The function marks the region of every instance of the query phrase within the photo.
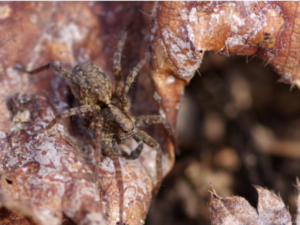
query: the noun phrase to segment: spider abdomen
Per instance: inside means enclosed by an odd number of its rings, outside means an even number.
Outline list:
[[[78,101],[80,105],[101,105],[101,103],[105,105],[109,103],[112,96],[112,87],[110,79],[106,75],[102,69],[98,66],[90,62],[86,62],[82,63],[79,63],[73,68],[72,72],[73,76],[77,79],[75,83],[71,78],[71,88],[73,93],[75,97]],[[77,81],[80,80],[85,84],[83,85]]]

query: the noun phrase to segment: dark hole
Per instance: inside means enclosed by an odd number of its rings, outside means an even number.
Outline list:
[[[4,179],[6,180],[8,184],[12,184],[14,182],[8,179]]]
[[[116,225],[120,225],[120,222],[117,222]],[[124,222],[122,225],[126,225]]]
[[[199,53],[203,53],[203,50],[199,50]]]

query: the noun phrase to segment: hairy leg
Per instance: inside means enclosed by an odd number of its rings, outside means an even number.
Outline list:
[[[77,76],[75,76],[69,71],[65,69],[59,65],[55,63],[49,63],[49,64],[42,66],[34,70],[30,71],[28,71],[24,69],[18,67],[14,67],[14,69],[25,72],[26,73],[31,74],[35,74],[48,69],[50,68],[57,72],[61,74],[65,77],[68,78],[74,82],[78,84],[82,87],[84,88],[88,88],[88,84],[81,78]]]
[[[50,129],[58,122],[63,118],[73,116],[71,115],[82,114],[89,112],[100,112],[100,107],[98,106],[88,105],[84,105],[79,107],[69,109],[64,111],[60,114],[55,117],[46,127],[34,132],[34,134],[36,134],[47,130]]]
[[[112,160],[115,168],[117,185],[119,192],[119,214],[120,220],[119,225],[123,225],[123,216],[124,206],[123,208],[124,202],[124,187],[122,173],[122,169],[119,160],[119,151],[118,146],[116,140],[111,137],[113,136],[104,133],[103,138],[103,150],[104,154]]]
[[[99,114],[98,114],[95,119],[95,143],[96,146],[95,151],[95,167],[94,178],[94,182],[97,183],[98,179],[100,158],[101,156],[101,147],[102,135],[103,117]]]
[[[141,140],[142,138],[143,142],[151,147],[156,150],[157,154],[156,155],[156,168],[157,178],[157,182],[153,190],[153,199],[155,198],[158,192],[162,182],[163,177],[162,168],[162,151],[159,144],[150,136],[145,132],[143,131],[137,131],[137,135]]]
[[[124,85],[124,84],[121,73],[121,59],[122,55],[121,55],[124,44],[126,39],[127,33],[126,31],[122,31],[119,36],[119,37],[116,50],[113,57],[113,72],[115,80],[115,92],[117,96],[120,96],[121,91]]]
[[[123,156],[127,159],[133,160],[138,158],[143,149],[143,140],[142,140],[137,136],[139,135],[133,134],[133,138],[137,143],[138,144],[137,148],[128,155],[126,153],[122,153],[122,157]]]
[[[136,77],[138,73],[141,69],[146,63],[146,59],[143,59],[132,69],[125,82],[121,91],[120,98],[121,101],[123,106],[127,111],[128,107],[129,109],[130,101],[127,96],[128,91]]]
[[[166,119],[159,115],[143,115],[135,118],[135,122],[136,126],[150,125],[153,124],[163,124],[165,128],[168,132],[173,143],[177,153],[179,152],[178,150],[176,133],[175,131]]]

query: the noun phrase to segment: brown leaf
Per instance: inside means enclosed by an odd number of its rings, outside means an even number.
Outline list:
[[[238,196],[223,198],[217,195],[213,188],[211,191],[211,198],[210,205],[212,224],[218,225],[233,224],[280,224],[284,225],[288,224],[292,224],[290,215],[280,197],[269,191],[260,187],[256,187],[259,197],[257,211],[243,198]]]
[[[300,182],[298,177],[296,180],[296,182],[298,194],[296,199],[297,211],[296,215],[295,224],[298,225],[300,224]]]
[[[299,2],[202,2],[167,2],[158,2],[153,10],[154,14],[153,21],[151,42],[153,54],[152,61],[153,71],[152,69],[153,80],[158,93],[161,98],[161,105],[164,112],[172,111],[168,118],[174,125],[175,123],[180,98],[182,95],[184,85],[190,81],[202,61],[205,51],[213,51],[227,55],[255,55],[264,60],[264,65],[269,64],[280,76],[281,81],[291,84],[295,84],[299,83],[299,43],[299,35],[297,31],[299,24]]]
[[[216,194],[214,190],[212,188],[211,193],[211,200],[210,205],[212,224],[229,224],[240,224],[238,223],[247,224],[255,224],[256,220],[257,222],[258,216],[255,209],[243,198],[235,196],[234,197],[226,198],[222,198]]]

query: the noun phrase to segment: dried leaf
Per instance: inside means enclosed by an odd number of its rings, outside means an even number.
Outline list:
[[[290,215],[280,197],[269,191],[260,187],[256,187],[259,197],[257,210],[250,205],[244,198],[236,196],[232,197],[222,198],[216,194],[213,188],[211,191],[211,198],[210,205],[212,224],[216,225],[235,224],[280,224],[284,225],[288,224],[292,224]]]
[[[179,100],[182,95],[182,90],[185,84],[188,83],[201,63],[205,51],[213,51],[227,55],[255,55],[264,60],[264,65],[269,64],[280,76],[281,81],[291,84],[299,84],[299,44],[299,35],[297,31],[299,24],[299,2],[184,2],[157,2],[154,9],[152,32],[152,73],[155,86],[160,97],[162,98],[161,103],[162,111],[166,112],[172,111],[168,118],[171,122],[175,124],[177,112],[179,105]]]
[[[296,182],[298,194],[296,199],[297,211],[296,215],[295,224],[298,225],[300,224],[300,182],[298,177],[296,180]]]

